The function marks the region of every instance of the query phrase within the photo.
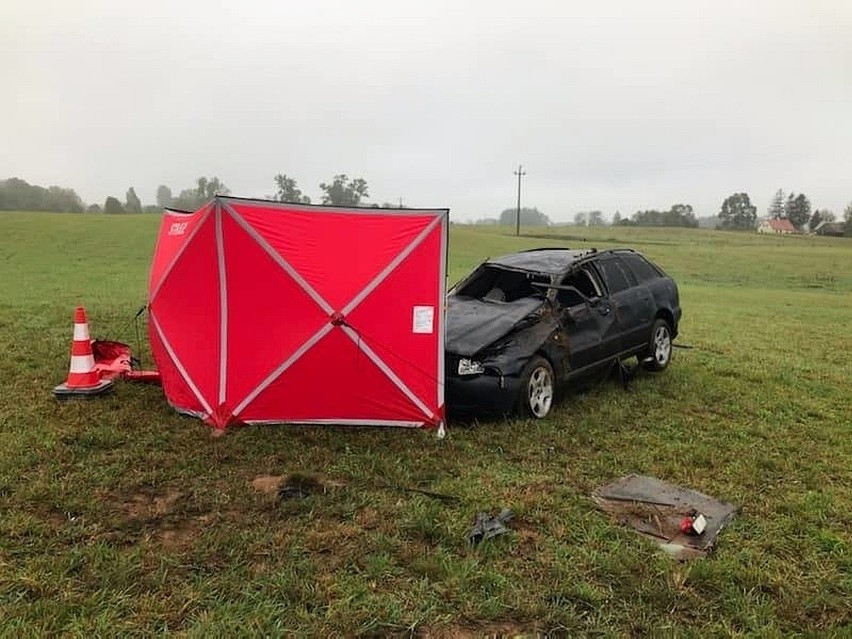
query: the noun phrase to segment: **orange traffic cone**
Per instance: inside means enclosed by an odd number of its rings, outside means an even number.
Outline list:
[[[89,332],[85,312],[82,307],[77,307],[75,314],[75,320],[69,373],[66,382],[54,388],[53,393],[59,400],[74,397],[89,397],[99,395],[112,390],[114,383],[110,380],[101,380],[96,370]]]

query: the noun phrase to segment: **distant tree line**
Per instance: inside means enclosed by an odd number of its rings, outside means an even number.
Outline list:
[[[336,174],[329,183],[323,182],[318,186],[323,194],[321,203],[325,205],[354,207],[360,205],[363,199],[369,197],[368,183],[362,178],[351,178],[346,174]],[[311,199],[302,193],[297,184],[296,180],[285,174],[281,173],[274,176],[274,182],[276,189],[274,200],[290,203],[307,204],[311,203]]]
[[[118,214],[125,213],[137,213],[158,211],[167,206],[193,211],[217,194],[228,194],[230,190],[216,177],[210,178],[200,177],[194,187],[182,190],[177,198],[173,198],[170,190],[165,184],[157,188],[157,206],[144,206],[136,192],[134,187],[129,187],[123,201],[114,196],[108,196],[102,205],[96,203],[87,206],[74,190],[55,186],[47,188],[31,184],[19,178],[0,179],[0,210],[16,210],[78,213],[82,212]]]
[[[183,189],[175,197],[169,186],[161,184],[156,191],[156,206],[143,206],[133,186],[129,187],[123,201],[112,195],[108,196],[102,205],[94,204],[87,206],[75,191],[54,186],[48,188],[32,185],[16,177],[0,181],[0,210],[12,210],[103,213],[112,214],[155,212],[166,208],[193,211],[217,195],[230,195],[230,189],[217,176],[209,177],[198,177],[194,186]],[[337,174],[328,182],[320,183],[319,187],[323,194],[321,204],[337,206],[359,206],[369,195],[368,182],[362,178],[350,178],[345,174]],[[311,199],[300,190],[295,180],[284,174],[278,174],[273,178],[276,189],[273,199],[284,202],[299,203],[310,203]],[[384,203],[380,206],[389,208],[395,205]]]
[[[90,205],[87,210],[91,212],[103,212],[109,214],[160,212],[163,208],[172,208],[180,210],[194,211],[216,195],[226,195],[231,192],[218,177],[207,178],[202,176],[197,178],[195,186],[181,190],[178,196],[174,197],[170,188],[165,185],[158,186],[156,193],[156,205],[143,206],[133,186],[127,190],[124,202],[113,196],[108,196],[105,201],[103,207],[96,204]]]
[[[623,226],[658,227],[675,227],[698,228],[698,220],[694,213],[691,204],[674,204],[668,211],[648,210],[641,210],[636,212],[629,218],[623,218],[617,213],[618,219],[613,219],[613,224]]]
[[[579,212],[574,215],[574,226],[604,226],[606,223],[603,217],[603,213],[599,210],[594,210],[586,212],[584,211]]]
[[[797,229],[801,231],[809,230],[814,231],[824,222],[834,222],[836,218],[833,212],[826,209],[811,211],[811,203],[808,197],[802,193],[797,194],[792,192],[786,195],[780,188],[772,198],[767,213],[768,219],[787,219]],[[747,193],[736,193],[724,199],[718,215],[719,221],[718,228],[732,230],[755,230],[757,222],[757,209],[751,202]],[[852,203],[844,210],[844,228],[846,236],[852,236]]]
[[[0,180],[0,210],[54,211],[79,213],[85,211],[85,205],[81,198],[74,190],[53,186],[47,188],[30,184],[20,178],[11,178],[4,180]]]
[[[86,205],[74,190],[57,186],[44,187],[30,184],[21,178],[0,179],[0,210],[52,211],[77,213],[86,211],[112,214],[154,212],[168,207],[183,210],[195,210],[217,195],[229,195],[231,190],[217,177],[198,177],[193,187],[181,189],[176,197],[168,185],[159,185],[156,191],[156,205],[144,206],[133,186],[128,188],[123,201],[114,196],[107,197],[103,204]],[[799,230],[815,230],[823,223],[836,221],[834,213],[826,209],[811,210],[811,202],[804,193],[786,193],[780,189],[774,194],[768,209],[769,219],[787,219]],[[691,205],[678,203],[663,212],[655,209],[637,211],[629,218],[624,218],[617,210],[612,220],[613,226],[668,227],[698,228],[699,222]],[[346,174],[336,174],[330,181],[319,183],[322,205],[358,207],[369,194],[368,182],[362,178],[351,178]],[[748,193],[738,191],[724,199],[717,216],[717,228],[731,230],[755,230],[757,223],[757,208],[751,203]],[[300,190],[295,180],[283,172],[273,176],[275,192],[272,198],[282,202],[309,204],[312,200]],[[523,207],[520,211],[520,223],[525,226],[551,226],[551,219],[536,207]],[[598,226],[607,224],[600,210],[576,212],[573,222],[578,226]],[[514,226],[518,213],[517,208],[506,208],[500,214],[499,219],[485,219],[478,222]],[[846,236],[852,236],[852,203],[844,209],[843,226]],[[370,205],[374,207],[397,208],[392,203]]]
[[[157,208],[171,208],[188,211],[193,211],[199,208],[214,197],[218,195],[230,195],[230,189],[216,176],[209,178],[202,176],[197,178],[195,186],[181,190],[177,197],[173,197],[171,189],[164,184],[157,187]]]
[[[524,226],[549,226],[551,222],[548,216],[543,213],[537,208],[522,207],[520,210],[520,224]],[[502,211],[499,218],[499,225],[512,226],[517,224],[518,208],[507,208]]]

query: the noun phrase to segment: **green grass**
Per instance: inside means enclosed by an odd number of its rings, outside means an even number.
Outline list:
[[[662,265],[680,284],[684,317],[679,341],[695,348],[677,351],[672,366],[661,375],[640,375],[627,393],[612,381],[566,396],[549,420],[453,424],[445,441],[426,433],[376,429],[249,427],[215,440],[200,422],[175,415],[157,388],[121,384],[113,396],[90,403],[56,403],[49,391],[67,372],[73,306],[85,302],[94,335],[136,341],[129,320],[144,299],[158,216],[101,216],[1,213],[0,226],[0,636],[152,634],[169,631],[195,636],[300,634],[306,636],[507,634],[538,631],[571,634],[790,634],[852,631],[852,398],[852,241],[660,229],[564,229],[518,239],[498,229],[452,228],[450,280],[456,280],[483,257],[532,246],[635,246]],[[742,509],[708,558],[681,565],[596,510],[588,494],[597,486],[629,472],[650,474],[734,502]],[[326,484],[326,493],[280,504],[250,486],[257,475],[313,475]],[[471,550],[465,537],[477,511],[504,507],[517,512],[510,534]],[[452,504],[385,486],[418,488],[455,496]]]

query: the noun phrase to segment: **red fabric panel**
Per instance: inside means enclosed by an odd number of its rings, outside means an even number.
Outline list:
[[[433,220],[434,216],[391,216],[380,213],[347,213],[331,209],[311,211],[282,209],[265,207],[260,203],[247,203],[231,202],[231,206],[337,311],[341,310],[398,254]]]
[[[166,338],[193,382],[211,407],[218,405],[220,337],[220,296],[215,234],[215,216],[211,214],[201,226],[164,281],[156,297],[151,303],[151,308]],[[158,368],[163,372],[163,387],[168,389],[167,378],[162,361],[157,359]]]
[[[182,246],[191,236],[193,231],[204,215],[212,206],[212,202],[193,214],[182,214],[165,211],[163,216],[152,263],[149,280],[149,295],[153,292]]]
[[[344,420],[427,422],[443,413],[437,387],[443,304],[440,293],[441,225],[436,228],[347,318],[337,315],[435,219],[435,213],[403,215],[316,208],[284,208],[265,203],[225,199],[220,209],[227,304],[227,346],[224,402],[220,402],[220,284],[215,212],[209,206],[190,216],[165,214],[149,281],[152,289],[160,287],[150,309],[189,376],[213,411],[226,416],[331,318],[226,210],[232,206],[251,228],[332,306],[336,318],[353,328],[429,410],[427,415],[337,326],[250,403],[235,419],[279,421]],[[174,363],[151,325],[151,346],[168,400],[181,410],[207,413]],[[431,332],[414,331],[414,307],[432,308]],[[202,225],[205,210],[211,211]]]
[[[164,393],[171,405],[182,410],[203,413],[204,409],[182,377],[169,356],[152,323],[149,320],[149,341],[153,357],[157,365]]]
[[[389,380],[340,328],[336,327],[254,400],[239,416],[243,420],[265,420],[292,421],[322,419],[357,419],[426,421],[427,417]]]
[[[435,268],[444,258],[441,251],[441,226],[436,226],[414,251],[393,270],[383,282],[348,315],[347,321],[363,338],[366,342],[405,383],[412,392],[435,413],[439,414],[438,383],[438,338],[442,325],[440,315],[443,311],[440,282]],[[432,308],[432,325],[430,334],[414,332],[414,307]]]
[[[328,317],[308,295],[229,214],[223,213],[223,232],[228,305],[227,315],[228,325],[227,388],[226,403],[232,408],[236,407],[275,369],[300,347],[328,321]]]

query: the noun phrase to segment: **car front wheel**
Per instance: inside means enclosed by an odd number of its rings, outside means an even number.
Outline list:
[[[552,366],[546,359],[540,356],[534,356],[525,368],[521,378],[521,384],[519,398],[519,407],[521,415],[540,419],[545,418],[549,413],[553,404],[555,388],[555,379]]]
[[[671,329],[668,323],[662,319],[657,319],[653,325],[644,362],[647,369],[654,371],[662,371],[668,366],[671,359],[672,349],[672,342]]]

